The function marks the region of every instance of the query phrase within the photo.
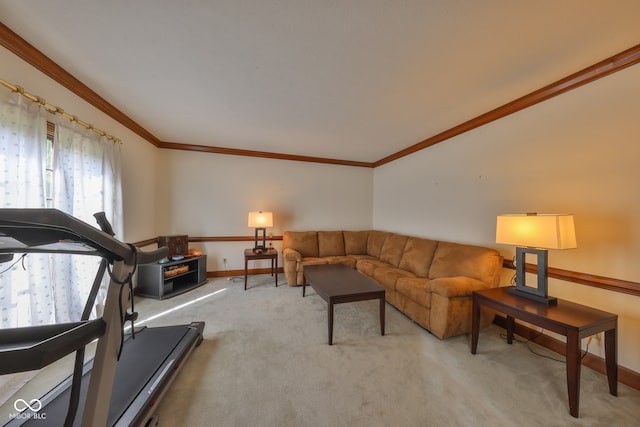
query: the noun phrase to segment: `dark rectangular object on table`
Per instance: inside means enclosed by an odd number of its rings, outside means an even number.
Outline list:
[[[158,236],[158,247],[168,247],[169,251],[169,256],[178,255],[186,255],[188,252],[188,235],[170,235],[166,236]]]

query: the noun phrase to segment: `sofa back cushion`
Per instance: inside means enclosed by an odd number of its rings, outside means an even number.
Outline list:
[[[345,255],[363,255],[367,254],[367,244],[368,238],[370,231],[344,231],[343,234]]]
[[[415,237],[409,237],[406,244],[401,260],[399,264],[399,268],[413,273],[417,276],[427,278],[430,268],[438,242],[433,240]]]
[[[429,279],[445,277],[464,276],[474,278],[490,285],[498,285],[500,278],[503,258],[497,250],[483,247],[468,245],[445,242],[439,242],[429,271]]]
[[[367,242],[367,254],[374,257],[379,258],[385,241],[392,233],[380,231],[372,230],[369,234]]]
[[[388,263],[394,266],[394,267],[398,267],[402,257],[408,238],[408,236],[401,235],[397,234],[390,234],[384,242],[380,255],[380,260]]]
[[[291,248],[297,250],[304,257],[318,257],[318,240],[316,231],[285,231],[283,237],[283,248]]]
[[[337,256],[345,256],[345,251],[343,233],[342,231],[318,231],[318,249],[320,257]]]

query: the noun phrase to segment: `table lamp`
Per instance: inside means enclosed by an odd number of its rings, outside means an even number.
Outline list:
[[[260,211],[258,212],[249,212],[248,217],[248,227],[254,227],[255,229],[254,252],[260,250],[266,250],[266,227],[273,227],[273,217],[272,212],[264,212]],[[259,231],[263,232],[262,233],[262,243],[260,246],[258,242],[259,236]]]
[[[516,246],[516,256],[514,261],[516,268],[516,287],[509,289],[509,293],[547,304],[551,305],[557,303],[557,298],[548,296],[548,249],[568,249],[577,247],[576,240],[573,215],[567,214],[544,214],[528,213],[526,214],[510,214],[497,216],[496,233],[496,243],[514,245]],[[527,286],[525,282],[526,267],[525,262],[525,257],[528,253],[537,255],[537,287]]]

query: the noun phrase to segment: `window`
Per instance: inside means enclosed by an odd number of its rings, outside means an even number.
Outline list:
[[[53,208],[53,160],[54,138],[55,126],[52,122],[47,122],[46,158],[45,172],[44,176],[45,186],[44,190],[45,196],[45,207],[49,208]]]

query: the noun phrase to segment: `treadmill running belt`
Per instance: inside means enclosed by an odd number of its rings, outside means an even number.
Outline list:
[[[145,328],[135,333],[135,339],[131,339],[130,335],[125,335],[125,343],[123,347],[121,357],[117,365],[108,416],[107,426],[115,425],[131,404],[134,399],[157,372],[165,366],[164,361],[179,344],[183,338],[192,329],[183,325],[161,327]],[[55,425],[62,426],[67,413],[70,393],[70,382],[69,386],[43,408],[40,412],[46,414],[46,420],[32,418],[25,420],[13,420],[6,425],[34,426]],[[79,405],[73,426],[81,426],[82,416],[91,371],[87,371],[83,376]]]
[[[123,349],[116,371],[108,418],[108,425],[113,425],[129,406],[133,399],[142,389],[157,371],[164,366],[163,362],[177,345],[189,329],[184,326],[170,326],[157,328],[146,328],[135,334],[135,339],[128,339]]]

